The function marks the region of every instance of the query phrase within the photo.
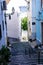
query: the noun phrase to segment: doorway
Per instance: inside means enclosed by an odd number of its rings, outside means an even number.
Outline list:
[[[41,24],[41,41],[43,44],[43,21]]]

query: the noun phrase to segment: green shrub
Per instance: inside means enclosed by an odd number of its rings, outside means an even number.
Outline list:
[[[2,47],[0,51],[0,65],[8,65],[9,61],[10,55],[11,54],[9,49],[7,47],[3,46]]]
[[[25,17],[21,19],[22,23],[21,21],[21,26],[23,30],[27,30],[28,28],[27,23],[27,19],[28,21],[27,17]]]

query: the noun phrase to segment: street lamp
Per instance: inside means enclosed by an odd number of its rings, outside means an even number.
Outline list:
[[[15,10],[13,6],[12,8],[12,12],[8,14],[6,12],[6,17],[10,16],[9,17],[10,20],[11,18],[11,14],[12,16],[15,12]]]

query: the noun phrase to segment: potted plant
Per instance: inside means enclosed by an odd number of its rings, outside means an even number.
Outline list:
[[[10,52],[9,48],[8,48],[4,46],[2,46],[2,48],[0,50],[0,65],[8,65],[11,53]]]

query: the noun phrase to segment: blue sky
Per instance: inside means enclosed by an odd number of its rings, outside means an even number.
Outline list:
[[[27,4],[25,0],[11,0],[7,6],[8,12],[10,12],[13,6],[14,7],[16,12],[17,10],[19,13],[19,6],[27,6]]]

